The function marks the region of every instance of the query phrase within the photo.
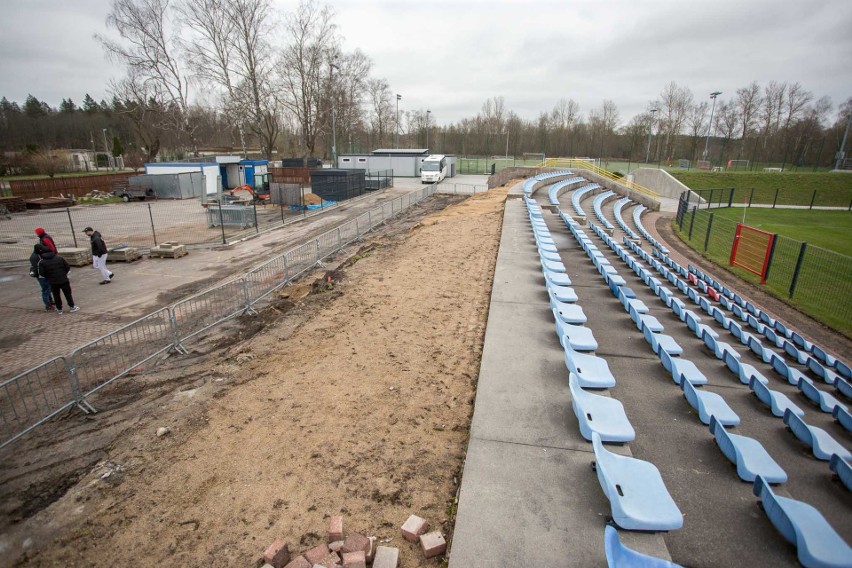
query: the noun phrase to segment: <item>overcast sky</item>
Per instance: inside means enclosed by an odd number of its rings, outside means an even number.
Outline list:
[[[504,96],[506,109],[533,120],[543,111],[548,113],[561,97],[577,100],[583,115],[609,98],[618,105],[622,125],[646,107],[671,80],[690,88],[698,100],[719,89],[723,100],[752,81],[798,81],[818,98],[827,94],[836,106],[852,96],[852,0],[586,0],[541,1],[533,0],[332,0],[347,52],[359,48],[373,60],[373,76],[386,78],[394,92],[402,95],[400,110],[431,109],[433,119],[442,125],[476,115],[487,98]],[[108,79],[122,75],[122,70],[107,61],[93,34],[103,33],[110,0],[0,0],[0,95],[22,103],[29,93],[55,107],[66,96],[80,104],[87,92],[97,100],[108,97]],[[280,14],[295,9],[296,0],[271,0]]]

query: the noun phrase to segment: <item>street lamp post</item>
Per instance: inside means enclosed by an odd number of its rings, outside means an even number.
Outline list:
[[[399,149],[399,102],[402,97],[400,94],[396,94],[397,107],[396,110],[396,148]]]
[[[718,95],[723,94],[718,91],[714,91],[709,95],[713,102],[711,107],[711,111],[710,122],[708,125],[708,131],[705,143],[705,147],[703,153],[703,157],[706,162],[708,154],[709,139],[711,134],[711,130],[713,125],[713,119],[715,107],[715,102]]]
[[[505,157],[507,160],[508,156],[509,138],[509,134],[510,130],[507,123],[506,137],[507,135],[506,142]]]
[[[108,145],[107,140],[107,128],[103,128],[102,131],[106,154],[108,167],[112,168],[112,164],[111,155]]]
[[[336,144],[336,127],[335,108],[334,95],[332,91],[331,111],[333,136],[332,147],[332,163],[334,168],[338,167]],[[330,63],[330,82],[333,90],[333,70],[337,69],[339,72],[339,68],[335,63]]]
[[[651,121],[649,125],[648,140],[646,152],[646,163],[649,163],[650,153],[650,148],[652,132],[653,125],[654,121],[655,113],[659,111],[659,109],[655,108],[649,111],[651,114]]]
[[[429,145],[429,120],[431,112],[431,111],[427,109],[426,114],[426,147],[428,153]]]

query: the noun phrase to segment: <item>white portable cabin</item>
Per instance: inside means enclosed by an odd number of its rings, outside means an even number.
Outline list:
[[[220,167],[218,163],[214,162],[166,162],[162,163],[149,163],[145,164],[145,173],[153,175],[201,172],[204,177],[204,190],[207,195],[218,194],[221,190]]]
[[[428,149],[377,149],[368,154],[341,154],[338,158],[338,168],[343,169],[365,169],[371,172],[376,172],[388,170],[393,170],[394,177],[421,177],[421,168],[423,160],[429,156]],[[456,158],[452,155],[447,155],[447,177],[453,177],[456,172]]]

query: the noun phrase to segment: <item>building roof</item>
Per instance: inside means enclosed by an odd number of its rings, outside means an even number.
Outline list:
[[[422,155],[428,155],[428,149],[377,149],[372,151],[372,155],[399,155],[403,156]]]

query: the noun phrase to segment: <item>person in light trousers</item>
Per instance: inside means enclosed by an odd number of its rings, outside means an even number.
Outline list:
[[[109,284],[113,278],[114,274],[106,268],[107,255],[108,251],[100,233],[91,227],[86,227],[83,232],[90,237],[93,260],[93,268],[100,270],[103,280],[98,284],[102,285]]]

